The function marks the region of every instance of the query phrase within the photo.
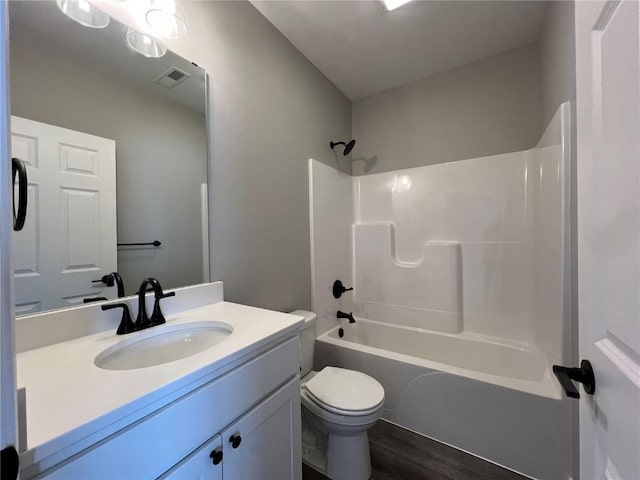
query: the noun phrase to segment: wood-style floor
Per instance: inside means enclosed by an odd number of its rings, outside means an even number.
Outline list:
[[[527,478],[491,463],[384,421],[380,420],[369,432],[369,439],[372,463],[372,471],[371,480],[527,480]],[[328,480],[324,476],[303,464],[303,480]]]

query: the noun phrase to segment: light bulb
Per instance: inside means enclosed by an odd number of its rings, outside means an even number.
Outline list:
[[[174,0],[152,0],[146,15],[147,22],[156,35],[166,38],[180,38],[185,37],[188,33],[188,28],[185,15],[181,5]]]

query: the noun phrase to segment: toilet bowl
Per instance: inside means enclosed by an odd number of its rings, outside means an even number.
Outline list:
[[[381,416],[384,404],[384,389],[377,380],[361,372],[334,367],[326,367],[319,371],[311,371],[315,338],[315,313],[303,311],[296,311],[291,313],[305,317],[305,326],[300,330],[301,353],[301,376],[302,440],[303,462],[322,473],[333,480],[367,480],[371,473],[371,464],[367,432]]]

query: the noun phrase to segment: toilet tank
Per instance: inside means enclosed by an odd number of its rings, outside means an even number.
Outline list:
[[[312,370],[313,364],[314,347],[316,335],[315,332],[316,314],[312,312],[301,310],[292,311],[291,314],[304,317],[305,323],[300,329],[299,333],[300,345],[300,356],[301,378]]]

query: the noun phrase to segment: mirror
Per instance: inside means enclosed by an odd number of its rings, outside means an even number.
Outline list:
[[[12,156],[25,161],[29,180],[27,218],[23,231],[14,232],[12,248],[16,288],[16,315],[21,315],[82,304],[86,299],[117,298],[117,287],[104,284],[101,279],[115,270],[122,276],[126,295],[132,295],[146,276],[156,277],[165,289],[208,281],[206,71],[169,51],[161,58],[148,58],[131,50],[125,42],[127,27],[111,18],[107,28],[86,28],[67,17],[50,1],[10,2],[10,64],[12,131]],[[125,245],[159,241],[161,245]]]

